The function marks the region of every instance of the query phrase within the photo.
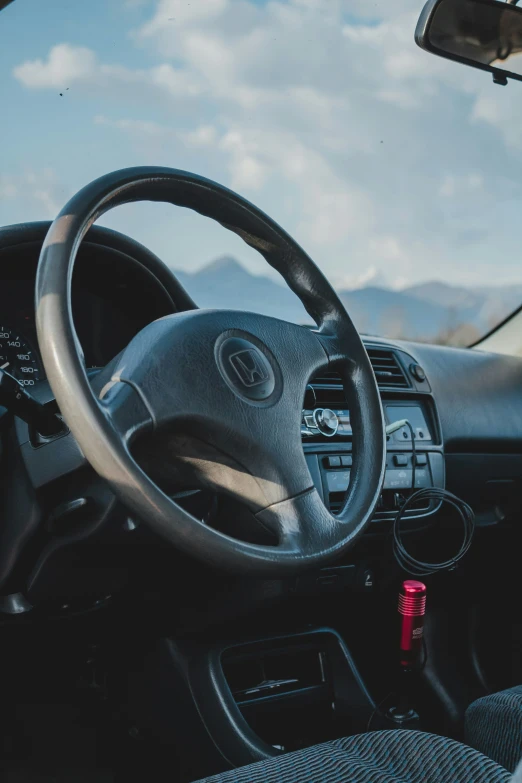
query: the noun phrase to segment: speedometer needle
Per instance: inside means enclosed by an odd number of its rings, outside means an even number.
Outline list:
[[[4,363],[4,364],[0,366],[1,371],[2,370],[8,367],[10,363],[11,362],[8,362]]]

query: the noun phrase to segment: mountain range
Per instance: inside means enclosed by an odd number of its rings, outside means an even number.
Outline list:
[[[429,281],[398,290],[371,284],[361,288],[337,290],[339,295],[359,330],[365,334],[422,340],[435,340],[441,342],[471,342],[490,329],[522,303],[522,285],[487,287],[458,287],[439,281]],[[223,255],[195,272],[174,270],[179,280],[200,307],[248,310],[300,323],[310,323],[310,318],[293,292],[270,277],[251,274],[242,264],[232,257]]]

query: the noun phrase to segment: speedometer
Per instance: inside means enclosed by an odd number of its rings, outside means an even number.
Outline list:
[[[0,325],[0,369],[5,370],[14,376],[25,386],[33,386],[37,380],[41,377],[40,366],[38,360],[26,339],[16,330],[4,325]]]

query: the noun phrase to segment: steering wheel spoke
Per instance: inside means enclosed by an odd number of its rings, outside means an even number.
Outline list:
[[[99,394],[100,404],[112,426],[123,442],[127,447],[139,435],[153,430],[154,424],[152,415],[139,394],[131,384],[117,380],[112,380],[103,387]]]
[[[256,515],[259,521],[278,535],[282,549],[294,550],[300,553],[301,557],[313,559],[315,553],[329,541],[333,548],[339,543],[339,521],[328,512],[315,487],[299,495],[285,500],[264,509]]]

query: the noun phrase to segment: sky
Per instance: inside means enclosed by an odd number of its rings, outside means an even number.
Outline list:
[[[412,37],[423,0],[89,0],[17,0],[0,14],[0,225],[54,217],[75,190],[108,171],[135,165],[162,165],[194,171],[235,189],[276,219],[308,252],[336,285],[355,287],[372,281],[400,288],[433,278],[462,286],[521,283],[519,229],[522,200],[522,84],[493,85],[490,75],[430,55],[417,48]],[[270,273],[265,262],[233,235],[200,216],[166,205],[143,203],[117,208],[101,221],[145,243],[172,268],[195,270],[223,253],[232,253],[254,273]]]

